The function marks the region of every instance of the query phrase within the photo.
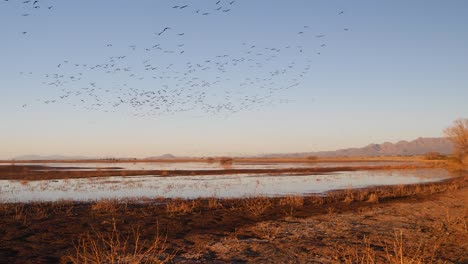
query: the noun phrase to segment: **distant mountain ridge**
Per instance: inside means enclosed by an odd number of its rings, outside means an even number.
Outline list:
[[[53,155],[49,155],[45,156],[39,155],[22,155],[24,156],[19,156],[12,159],[15,160],[83,160],[94,159],[90,157],[80,156],[73,156]]]
[[[122,157],[116,158],[111,157],[101,158],[82,156],[75,156],[55,155],[24,155],[13,158],[13,160],[17,160],[22,161],[22,160],[29,161],[38,161],[55,160],[59,161],[60,160],[89,160],[110,159],[114,159],[118,160],[120,159],[124,160],[129,159],[135,159],[133,158],[126,158]],[[180,158],[182,157],[177,157],[171,154],[163,154],[165,155],[155,156],[144,158],[146,160],[168,160]]]
[[[261,157],[303,157],[307,156],[328,157],[343,157],[347,156],[350,157],[355,156],[364,157],[387,156],[400,156],[423,155],[429,152],[437,152],[445,155],[450,154],[452,150],[452,146],[449,140],[445,138],[424,138],[420,137],[412,141],[407,141],[403,140],[395,143],[386,142],[381,144],[370,144],[361,148],[350,148],[331,151],[305,152],[300,153],[278,154],[266,154]]]
[[[165,154],[163,155],[157,156],[147,157],[144,159],[150,160],[155,159],[153,160],[162,159],[168,160],[173,159],[179,158],[171,154]]]
[[[267,154],[256,156],[259,157],[305,157],[309,156],[326,157],[364,157],[387,156],[400,156],[423,155],[429,152],[437,152],[446,155],[452,153],[452,146],[449,140],[445,138],[423,138],[421,137],[411,141],[402,140],[395,143],[385,142],[381,144],[370,144],[361,148],[353,148],[341,149],[333,151],[302,152],[300,153],[285,153]],[[35,155],[25,155],[16,157],[12,160],[92,160],[97,158],[81,156],[74,156],[52,155],[47,156]],[[180,157],[168,154],[158,156],[148,157],[143,159],[150,160],[154,159],[165,160],[170,160],[180,158],[189,158],[187,157]]]

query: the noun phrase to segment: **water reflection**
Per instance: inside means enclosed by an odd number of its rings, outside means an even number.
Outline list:
[[[321,194],[334,189],[357,188],[379,185],[391,185],[421,183],[439,181],[452,177],[445,169],[420,169],[416,170],[374,171],[356,171],[317,175],[273,175],[269,174],[190,176],[164,177],[148,176],[122,177],[107,177],[80,179],[71,179],[28,181],[0,180],[0,202],[20,202],[70,200],[129,199],[142,197],[149,198],[159,197],[178,198],[216,197],[225,198],[244,197],[261,195],[268,196],[273,196],[307,194]]]
[[[66,167],[80,167],[78,168],[69,170],[79,170],[77,171],[103,169],[111,167],[127,170],[210,170],[233,169],[273,169],[296,168],[319,167],[344,167],[367,166],[383,166],[414,165],[421,164],[418,162],[404,162],[378,161],[376,162],[372,161],[370,162],[320,162],[298,163],[263,163],[259,162],[255,163],[247,162],[236,162],[228,164],[222,164],[218,162],[137,162],[131,163],[133,162],[97,163],[15,163],[18,165],[38,165],[63,168]]]

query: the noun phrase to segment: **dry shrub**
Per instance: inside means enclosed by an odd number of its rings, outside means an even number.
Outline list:
[[[47,218],[49,215],[48,205],[41,203],[34,203],[30,209],[30,214],[35,217],[34,218],[35,220],[39,220]]]
[[[300,196],[288,196],[280,198],[279,203],[280,206],[290,206],[296,208],[302,207],[304,204],[304,197]]]
[[[171,200],[166,203],[166,210],[170,215],[181,214],[189,213],[193,211],[193,210],[196,206],[196,201],[189,201],[178,199],[173,199],[175,200]]]
[[[24,225],[27,221],[27,217],[26,210],[24,204],[15,204],[13,208],[14,215],[13,213],[13,215],[15,220],[19,222],[23,222]]]
[[[359,201],[364,201],[368,198],[369,194],[369,192],[365,190],[362,190],[357,193],[357,197]]]
[[[75,205],[72,201],[68,201],[64,200],[62,201],[53,202],[51,203],[52,207],[52,211],[55,213],[65,213],[66,216],[71,216],[75,207]]]
[[[331,206],[330,206],[328,207],[327,208],[327,213],[331,215],[335,213],[335,208]]]
[[[370,194],[367,200],[367,202],[372,203],[378,203],[379,201],[379,200],[378,196],[374,193]]]
[[[252,216],[257,217],[264,213],[267,209],[271,207],[272,205],[271,199],[270,199],[266,197],[254,197],[250,198],[246,198],[242,200],[242,204],[243,206]]]
[[[366,235],[363,239],[364,245],[363,249],[357,246],[353,248],[342,248],[337,252],[340,252],[341,257],[344,263],[349,264],[353,264],[357,263],[362,264],[371,264],[375,263],[376,255],[375,251],[373,250],[371,246],[370,240]]]
[[[81,237],[75,245],[75,253],[64,257],[70,262],[74,264],[91,263],[102,264],[106,263],[113,264],[154,263],[169,263],[174,257],[174,252],[170,253],[166,253],[167,249],[166,242],[166,237],[159,235],[158,225],[156,228],[156,234],[154,239],[150,241],[142,240],[139,228],[133,228],[131,235],[124,235],[117,229],[115,221],[113,219],[113,227],[112,231],[107,233],[96,231],[92,234],[88,233]]]
[[[262,223],[257,224],[252,230],[254,234],[258,237],[262,239],[271,240],[275,239],[280,230],[280,227],[278,226],[274,226],[273,224],[264,222],[260,222]]]
[[[347,204],[354,202],[355,198],[354,199],[354,194],[350,192],[351,193],[348,193],[345,197],[343,201],[345,203],[349,203]]]
[[[384,242],[385,258],[388,263],[401,264],[399,263],[410,264],[435,263],[442,245],[448,238],[446,235],[442,234],[438,237],[434,237],[429,240],[420,242],[419,244],[411,244],[410,241],[406,240],[401,230],[395,230],[393,239],[389,242]]]
[[[208,208],[210,209],[214,209],[223,208],[223,206],[221,202],[220,202],[218,198],[215,198],[213,197],[208,199]]]
[[[347,245],[343,246],[339,246],[339,256],[343,263],[350,263],[370,264],[379,263],[404,264],[441,263],[437,258],[442,244],[446,239],[446,237],[440,237],[418,243],[412,243],[403,236],[403,231],[395,231],[394,236],[385,241],[381,239],[377,248],[383,248],[383,252],[380,250],[375,251],[371,244],[371,240],[365,236],[362,242],[353,247]]]
[[[96,211],[102,213],[115,213],[117,210],[117,202],[112,200],[107,199],[104,199],[97,201],[91,206],[91,210],[94,211]]]

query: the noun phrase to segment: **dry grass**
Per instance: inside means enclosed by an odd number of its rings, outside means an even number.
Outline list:
[[[278,203],[280,206],[290,206],[296,208],[302,207],[304,204],[304,197],[302,196],[287,196],[282,198],[281,197]]]
[[[353,248],[343,248],[339,251],[340,256],[344,263],[349,264],[373,264],[375,263],[376,255],[375,251],[371,247],[370,239],[368,237],[364,237],[363,240],[364,245],[363,247],[359,247],[357,246]]]
[[[388,263],[399,264],[411,264],[434,263],[437,252],[445,238],[444,237],[430,241],[424,242],[419,243],[416,247],[410,245],[410,244],[404,237],[402,230],[395,230],[394,237],[392,241],[388,242],[384,242],[385,254],[385,258]]]
[[[356,263],[367,264],[382,263],[399,264],[448,263],[441,260],[444,256],[443,249],[451,240],[454,236],[461,236],[466,235],[468,231],[466,225],[467,217],[466,213],[463,217],[453,217],[447,208],[447,215],[445,220],[436,222],[432,228],[428,230],[431,235],[428,237],[421,237],[416,240],[408,238],[401,229],[395,229],[393,235],[380,235],[373,241],[366,236],[358,243],[354,247],[346,246],[339,246],[339,255],[336,259],[340,259],[345,263]]]
[[[168,201],[166,204],[166,210],[170,215],[185,214],[193,212],[193,210],[199,206],[199,202],[195,200],[190,201],[179,199],[175,199]]]
[[[108,199],[104,199],[97,201],[91,206],[91,210],[94,211],[101,213],[115,213],[117,210],[118,205],[117,201],[112,200]]]
[[[252,227],[252,232],[258,237],[262,239],[268,240],[272,240],[275,239],[281,228],[278,226],[273,224],[273,223],[262,222],[257,224],[253,229]]]
[[[223,208],[223,205],[221,201],[217,198],[211,197],[213,198],[208,198],[208,209],[214,209]]]
[[[112,221],[112,232],[103,232],[95,231],[91,234],[87,233],[79,239],[78,243],[75,244],[75,253],[65,257],[73,264],[84,264],[91,263],[96,264],[107,263],[111,264],[156,263],[168,263],[174,258],[175,252],[167,253],[166,241],[166,237],[160,235],[159,230],[157,225],[155,238],[151,241],[141,239],[141,232],[139,228],[133,228],[131,235],[123,235],[117,228],[115,220]]]
[[[379,199],[377,195],[373,193],[371,194],[370,194],[367,200],[367,202],[372,203],[378,203],[379,201]]]
[[[242,206],[251,216],[256,217],[257,217],[263,214],[266,210],[270,208],[273,204],[271,199],[266,197],[254,197],[250,198],[246,198],[241,200],[242,202]]]
[[[403,264],[412,264],[435,263],[437,253],[441,245],[441,240],[436,240],[425,243],[424,242],[413,244],[406,240],[401,230],[395,230],[394,236],[390,240],[384,241],[380,237],[378,244],[365,236],[361,242],[353,247],[345,246],[341,246],[337,258],[342,260],[345,263],[373,264],[378,263]]]

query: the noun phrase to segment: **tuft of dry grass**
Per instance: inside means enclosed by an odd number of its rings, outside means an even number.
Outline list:
[[[257,217],[264,213],[267,209],[271,207],[273,204],[271,199],[267,197],[254,197],[250,198],[246,198],[241,200],[243,208],[252,216]]]
[[[175,257],[175,252],[167,253],[166,237],[160,235],[158,225],[156,227],[156,234],[154,239],[150,241],[141,239],[141,233],[140,228],[133,228],[131,235],[123,235],[117,228],[114,218],[112,224],[113,226],[112,231],[106,233],[104,232],[95,231],[91,234],[87,233],[81,237],[75,245],[75,253],[65,256],[68,261],[74,264],[85,264],[89,263],[98,264],[126,264],[141,263],[156,264],[169,263]]]
[[[279,200],[278,204],[281,206],[290,206],[295,208],[299,208],[303,206],[304,204],[304,197],[302,196],[288,196],[284,197],[281,197]]]
[[[257,224],[253,229],[252,227],[252,232],[258,237],[262,239],[269,240],[269,241],[275,239],[280,230],[280,226],[276,226],[271,223],[263,222]]]
[[[91,209],[92,211],[96,211],[102,213],[115,213],[117,210],[117,202],[112,200],[106,199],[96,201],[93,205],[92,203]]]
[[[365,236],[364,236],[363,240],[364,246],[361,248],[357,246],[353,248],[344,248],[338,251],[341,256],[343,263],[350,264],[372,264],[376,263],[376,253],[371,246],[371,242],[369,238]]]
[[[166,204],[166,211],[171,215],[182,214],[191,213],[197,206],[197,201],[193,200],[194,201],[190,201],[179,199],[175,199],[168,201]]]
[[[372,203],[378,203],[379,201],[379,200],[378,196],[374,193],[373,193],[369,195],[367,201],[367,202]]]
[[[219,199],[214,197],[210,198],[208,198],[208,208],[210,209],[214,209],[223,208],[223,206]]]
[[[402,230],[395,230],[394,236],[385,240],[380,239],[379,245],[373,245],[371,239],[365,236],[362,241],[358,242],[355,246],[351,247],[347,246],[340,246],[339,255],[335,258],[341,259],[343,263],[348,263],[371,264],[378,263],[401,264],[412,264],[435,263],[441,263],[436,259],[440,260],[439,251],[442,244],[447,238],[445,237],[441,237],[428,241],[420,241],[420,243],[410,243],[405,237]],[[373,248],[379,248],[382,250],[377,250]]]

